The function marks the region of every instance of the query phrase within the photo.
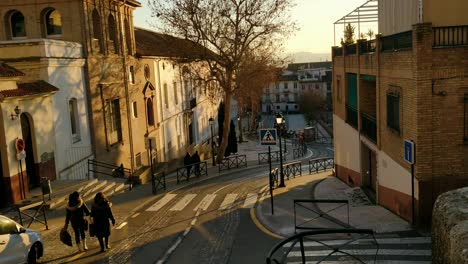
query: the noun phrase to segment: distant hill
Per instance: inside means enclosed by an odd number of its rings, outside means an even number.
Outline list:
[[[292,53],[287,55],[287,58],[289,62],[296,63],[314,62],[327,61],[331,61],[331,54],[329,53],[322,53],[302,52],[295,52],[297,53]]]

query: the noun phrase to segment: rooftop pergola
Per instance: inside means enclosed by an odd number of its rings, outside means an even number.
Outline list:
[[[357,24],[358,33],[357,36],[359,37],[361,32],[360,29],[361,23],[371,23],[378,22],[378,7],[378,0],[369,0],[351,12],[334,22],[334,45],[336,45],[336,26],[343,24],[343,32],[346,24]],[[377,24],[378,29],[378,23]]]

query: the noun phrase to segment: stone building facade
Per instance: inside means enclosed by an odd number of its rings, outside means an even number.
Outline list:
[[[413,17],[399,21],[409,21],[415,24],[399,24],[398,28],[405,31],[388,31],[390,27],[384,27],[387,35],[377,35],[376,39],[371,41],[359,40],[356,44],[332,48],[334,88],[333,92],[336,175],[351,185],[364,187],[376,196],[376,201],[407,220],[423,226],[429,225],[433,204],[440,193],[468,185],[468,25],[468,20],[452,21],[452,16],[445,21],[431,11],[436,1],[420,1],[427,9],[416,9]],[[384,0],[379,2],[379,27],[397,10],[405,9],[407,5],[417,5],[416,1],[399,2],[395,7]],[[414,144],[414,168],[408,161],[410,150],[404,140],[411,140]],[[444,6],[456,17],[461,17],[455,0]]]

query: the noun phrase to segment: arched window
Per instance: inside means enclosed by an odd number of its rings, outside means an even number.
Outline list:
[[[109,40],[113,41],[114,53],[118,54],[118,43],[116,25],[115,20],[113,16],[114,15],[109,15],[108,19],[109,35]]]
[[[68,103],[68,107],[70,118],[72,137],[74,143],[80,141],[80,135],[79,118],[77,104],[77,99],[73,98],[71,99],[70,99]]]
[[[148,98],[147,101],[146,108],[147,106],[147,121],[149,126],[154,126],[155,124],[154,118],[153,103],[152,99]]]
[[[7,23],[10,27],[8,31],[11,35],[10,35],[12,39],[17,38],[22,38],[26,37],[25,20],[25,19],[22,13],[16,10],[10,12],[7,18]]]
[[[61,35],[62,33],[62,24],[61,15],[59,11],[54,9],[47,9],[44,15],[44,22],[45,26],[46,36],[54,36]]]
[[[131,38],[129,22],[128,21],[126,17],[124,20],[125,32],[125,34],[127,49],[129,55],[132,55],[132,42]]]
[[[98,12],[95,8],[92,13],[93,31],[93,38],[97,40],[99,45],[99,48],[102,53],[103,50],[103,43],[101,27],[100,17]]]

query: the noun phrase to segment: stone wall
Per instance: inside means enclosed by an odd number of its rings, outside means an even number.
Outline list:
[[[468,187],[463,188],[447,192],[440,195],[437,199],[434,206],[432,220],[432,245],[433,263],[436,264],[463,263],[468,263]]]

